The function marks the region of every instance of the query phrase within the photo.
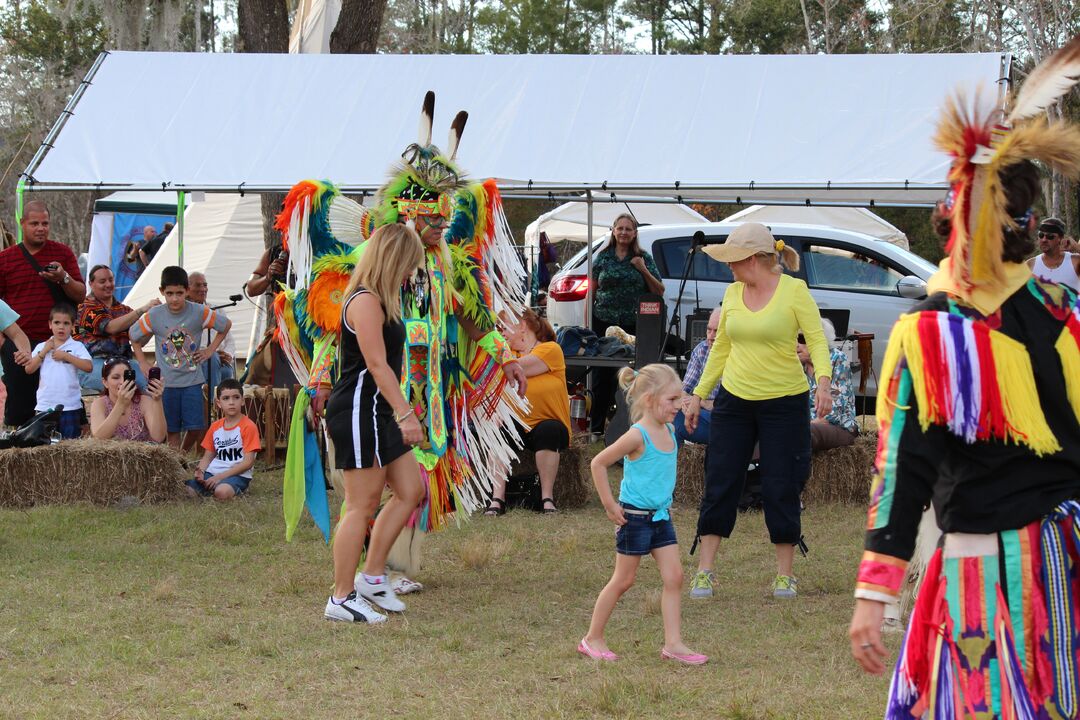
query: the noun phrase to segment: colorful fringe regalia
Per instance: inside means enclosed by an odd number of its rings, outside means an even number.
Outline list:
[[[307,280],[277,302],[279,340],[298,377],[307,379],[308,397],[332,380],[343,290],[366,239],[377,226],[405,219],[411,224],[426,216],[443,216],[449,225],[438,247],[426,247],[426,272],[403,289],[403,319],[407,333],[402,389],[427,431],[427,442],[414,450],[427,486],[427,500],[409,524],[423,531],[442,528],[458,508],[470,513],[483,504],[496,478],[505,477],[521,443],[513,421],[522,411],[522,400],[508,387],[501,366],[513,359],[506,342],[499,333],[500,313],[515,319],[525,305],[525,273],[512,242],[496,183],[467,183],[453,161],[467,115],[460,112],[451,128],[449,151],[445,154],[430,142],[435,95],[428,93],[423,110],[420,142],[407,148],[388,183],[379,192],[375,209],[366,209],[342,196],[331,184],[304,181],[292,189],[278,218],[295,276]],[[302,474],[299,462],[285,477],[287,537],[291,536],[299,517],[300,487],[310,481],[310,470]],[[297,402],[293,425],[310,433],[312,422],[302,423],[307,403]],[[472,341],[459,323],[462,317],[485,334],[479,341]],[[297,435],[297,448],[307,436]]]
[[[1032,211],[1018,218],[1008,212],[1001,172],[1015,163],[1034,158],[1070,175],[1080,170],[1080,130],[1031,118],[1080,77],[1080,39],[1076,40],[1031,75],[1004,124],[995,124],[996,111],[966,112],[950,102],[936,137],[939,147],[953,155],[947,211],[952,224],[948,257],[929,284],[933,295],[921,311],[900,317],[889,338],[878,404],[879,440],[868,515],[866,546],[854,594],[860,599],[888,602],[900,594],[921,511],[932,500],[945,533],[943,545],[932,557],[895,668],[885,715],[886,719],[1080,718],[1080,503],[1080,452],[1080,302],[1072,289],[1032,279],[1027,266],[1002,260],[1005,229],[1026,230]],[[1063,84],[1061,72],[1073,79]]]

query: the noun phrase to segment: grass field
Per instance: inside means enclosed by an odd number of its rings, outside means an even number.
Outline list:
[[[838,507],[808,508],[803,518],[810,558],[796,558],[800,597],[794,602],[773,601],[769,592],[774,562],[760,513],[741,517],[732,541],[722,545],[718,570],[719,594],[710,601],[683,602],[685,641],[714,659],[702,668],[679,667],[660,659],[659,579],[651,559],[643,563],[638,584],[623,599],[609,628],[608,642],[624,659],[609,665],[579,658],[574,647],[587,628],[592,602],[613,568],[613,529],[598,504],[552,517],[517,510],[497,519],[481,518],[427,538],[422,593],[406,597],[409,612],[378,628],[326,622],[321,616],[333,572],[329,550],[306,518],[296,540],[284,543],[279,472],[257,474],[250,497],[224,505],[191,502],[127,509],[52,507],[0,513],[0,718],[433,718],[880,718],[888,680],[861,675],[850,658],[846,636],[853,578],[860,552],[863,511]],[[685,557],[696,519],[692,508],[677,508],[674,514]],[[894,655],[898,637],[888,638]]]

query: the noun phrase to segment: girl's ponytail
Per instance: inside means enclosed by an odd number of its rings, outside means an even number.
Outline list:
[[[637,372],[628,367],[622,368],[617,375],[620,387],[624,389],[631,419],[636,422],[642,417],[643,409],[638,401],[644,397],[658,393],[671,383],[680,383],[678,376],[670,366],[659,363],[654,363],[646,366]]]

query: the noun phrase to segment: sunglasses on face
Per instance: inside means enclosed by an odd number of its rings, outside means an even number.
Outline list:
[[[1038,238],[1042,239],[1043,238],[1056,238],[1060,236],[1056,233],[1052,233],[1044,232],[1039,231],[1038,234]]]

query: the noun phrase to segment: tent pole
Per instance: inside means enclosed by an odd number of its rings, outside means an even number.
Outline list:
[[[595,289],[593,286],[593,253],[592,249],[593,239],[593,232],[594,212],[592,190],[586,191],[587,213],[586,255],[587,261],[588,288],[585,300],[586,304],[585,313],[586,328],[591,329],[593,324],[592,307]]]
[[[108,50],[100,52],[93,64],[80,83],[30,161],[23,173],[23,177],[30,178],[33,183],[33,177],[43,160],[46,153],[53,148],[56,139],[70,117],[74,116],[74,110],[109,54]],[[93,190],[99,187],[91,185],[81,189]]]
[[[22,243],[22,229],[21,225],[24,205],[25,181],[21,176],[17,182],[16,191],[16,207],[15,211],[16,231],[17,243]]]
[[[176,226],[178,234],[178,265],[183,268],[184,258],[184,215],[186,195],[185,191],[178,191],[177,196],[177,224]]]

